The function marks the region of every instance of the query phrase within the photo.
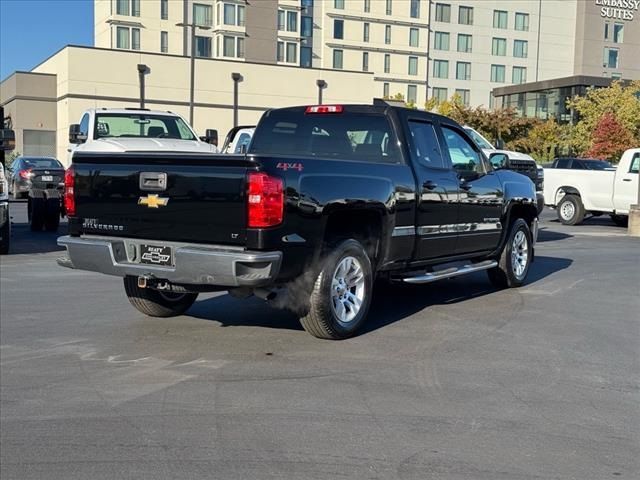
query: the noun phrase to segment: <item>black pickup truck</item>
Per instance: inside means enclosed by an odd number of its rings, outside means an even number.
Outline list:
[[[534,183],[527,177],[498,167],[505,154],[494,154],[491,163],[457,123],[439,115],[382,104],[368,105],[327,105],[273,109],[262,115],[247,155],[229,155],[144,152],[109,154],[77,153],[65,178],[65,205],[69,221],[69,235],[58,240],[68,251],[68,256],[59,260],[60,265],[123,277],[125,291],[132,304],[146,315],[166,317],[182,314],[193,304],[199,292],[223,290],[240,297],[252,294],[299,313],[303,327],[315,337],[335,339],[351,336],[365,323],[375,280],[420,284],[486,269],[490,281],[500,287],[517,287],[523,283],[533,258],[538,224]]]

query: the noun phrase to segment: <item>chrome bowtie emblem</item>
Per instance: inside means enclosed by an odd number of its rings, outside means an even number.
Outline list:
[[[162,206],[166,206],[168,204],[169,198],[164,197],[160,197],[156,194],[150,194],[145,197],[140,197],[138,201],[138,205],[143,205],[149,208],[158,208]]]

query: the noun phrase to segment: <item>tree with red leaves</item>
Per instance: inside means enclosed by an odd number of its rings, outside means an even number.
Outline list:
[[[607,112],[601,116],[591,136],[592,144],[591,148],[584,154],[588,157],[608,160],[617,163],[624,151],[637,145],[632,132],[619,121],[613,113]]]

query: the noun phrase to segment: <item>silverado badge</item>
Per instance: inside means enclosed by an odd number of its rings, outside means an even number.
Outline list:
[[[140,197],[138,201],[138,205],[144,205],[150,208],[158,208],[161,206],[165,206],[168,204],[169,198],[161,197],[157,194],[149,194],[145,197]]]

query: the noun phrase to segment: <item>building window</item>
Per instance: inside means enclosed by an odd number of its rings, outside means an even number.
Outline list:
[[[195,43],[196,47],[195,56],[200,57],[209,58],[212,56],[211,49],[211,38],[209,37],[195,36]]]
[[[168,32],[164,31],[161,31],[161,37],[160,41],[161,47],[161,52],[164,53],[168,53]]]
[[[344,0],[334,0],[334,8],[337,9],[344,9]]]
[[[336,69],[342,69],[343,67],[343,50],[337,50],[337,49],[333,51],[333,68]]]
[[[300,52],[300,63],[301,67],[310,68],[312,67],[312,48],[310,47],[301,47]]]
[[[527,58],[528,54],[528,42],[524,40],[514,40],[513,52],[513,56],[519,58]]]
[[[368,23],[364,23],[363,26],[363,41],[365,42],[369,42],[370,36],[370,24]]]
[[[208,5],[197,4],[193,4],[193,21],[196,25],[203,26],[212,26],[212,6]],[[226,4],[225,6],[225,18],[226,16]]]
[[[390,62],[391,58],[390,54],[385,54],[384,57],[384,73],[390,73]]]
[[[287,31],[290,32],[297,32],[298,28],[297,23],[298,25],[298,13],[294,11],[287,11]]]
[[[391,44],[391,27],[390,25],[386,25],[385,28],[385,44]]]
[[[410,28],[409,33],[409,45],[412,47],[419,47],[419,29],[417,28]]]
[[[500,10],[494,10],[493,21],[493,28],[507,29],[508,21],[508,12]]]
[[[444,79],[448,78],[448,68],[449,62],[446,60],[434,60],[433,65],[433,74],[434,78],[444,78]]]
[[[616,48],[604,47],[604,54],[603,67],[608,68],[612,68],[617,69],[619,60],[619,50]]]
[[[129,0],[117,0],[116,7],[116,14],[119,15],[129,16]]]
[[[384,84],[383,82],[383,98],[388,98],[389,96],[389,83],[385,82]]]
[[[277,58],[276,56],[277,62],[284,62],[284,42],[279,42],[281,41],[277,42]]]
[[[528,70],[524,67],[520,67],[514,66],[512,72],[512,83],[517,84],[527,83],[526,82],[526,70]]]
[[[136,17],[140,17],[140,0],[131,0],[131,15]]]
[[[615,23],[613,29],[613,42],[616,43],[623,43],[624,24]]]
[[[525,13],[517,13],[519,12],[515,13],[515,30],[520,31],[528,31],[529,29],[529,14]]]
[[[298,47],[297,43],[289,42],[287,42],[286,47],[286,62],[289,63],[297,63],[297,47]]]
[[[492,43],[492,55],[497,56],[506,56],[506,46],[507,44],[506,39],[502,38],[493,38]]]
[[[434,87],[433,89],[433,93],[432,97],[439,103],[443,102],[447,100],[448,96],[447,88]]]
[[[129,28],[123,27],[116,27],[116,48],[121,49],[130,49],[130,35]]]
[[[436,3],[435,20],[441,22],[450,23],[451,7],[449,4]]]
[[[313,35],[313,28],[312,17],[308,16],[302,16],[301,19],[301,36],[304,37],[312,37]]]
[[[364,0],[364,12],[368,13],[370,12],[371,4],[371,0]]]
[[[417,75],[418,73],[418,57],[410,56],[408,58],[408,74],[411,75]]]
[[[237,40],[237,58],[244,58],[245,56],[245,52],[244,45],[245,39],[242,37],[237,37],[236,42]]]
[[[367,52],[363,52],[362,59],[362,71],[367,72],[369,71],[369,53]]]
[[[411,0],[410,7],[410,17],[413,18],[419,18],[420,16],[420,0]]]
[[[505,66],[503,65],[491,65],[491,79],[490,77],[491,82],[500,83],[504,83],[505,81]]]
[[[334,32],[333,38],[336,39],[343,39],[344,37],[344,21],[342,20],[334,19],[333,34]]]
[[[622,79],[622,74],[620,73],[611,73],[611,78],[614,79]]]
[[[467,62],[457,62],[456,67],[456,79],[461,80],[471,80],[471,63]]]
[[[121,49],[141,50],[140,41],[140,28],[116,27],[116,48]]]
[[[465,34],[458,34],[457,43],[457,52],[472,53],[472,36]]]
[[[458,23],[464,25],[473,25],[473,7],[460,6],[459,8]]]
[[[392,15],[392,0],[386,0],[386,15]]]
[[[466,89],[457,89],[456,88],[455,93],[460,99],[463,105],[468,106],[470,105],[470,90]]]
[[[446,32],[435,32],[434,37],[434,49],[439,50],[449,50],[450,38],[450,34]]]
[[[168,18],[168,9],[169,3],[168,5],[168,0],[161,0],[161,19],[163,20],[167,20]]]
[[[280,31],[284,31],[285,29],[285,13],[287,13],[283,10],[278,10],[278,17],[277,15],[278,21],[278,30]]]
[[[223,36],[223,56],[232,58],[236,57],[236,37],[232,36]]]
[[[411,103],[415,104],[417,100],[417,86],[415,85],[408,85],[407,90],[407,103]]]

